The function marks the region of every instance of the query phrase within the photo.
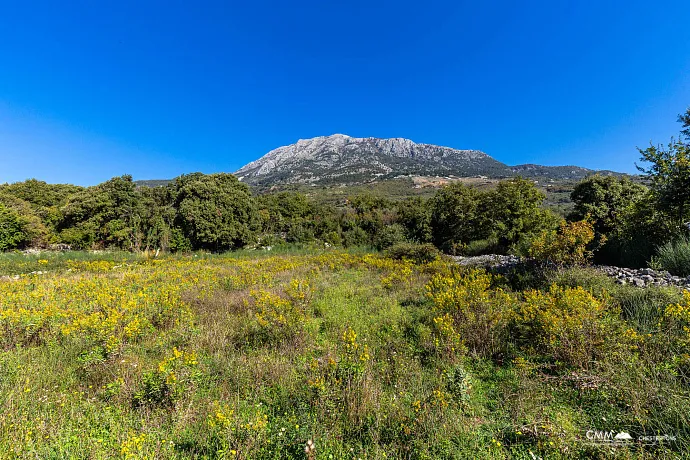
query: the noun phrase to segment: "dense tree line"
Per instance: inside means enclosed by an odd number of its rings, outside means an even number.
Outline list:
[[[457,183],[441,188],[430,200],[418,197],[395,201],[369,194],[354,195],[339,206],[320,203],[301,193],[285,192],[254,195],[248,186],[229,174],[193,174],[180,176],[164,186],[150,187],[137,186],[130,176],[117,177],[93,187],[49,184],[34,180],[0,186],[0,250],[66,244],[75,249],[117,248],[134,251],[157,249],[168,251],[204,250],[221,251],[250,246],[270,246],[284,242],[293,243],[315,242],[336,246],[372,246],[382,250],[399,242],[432,243],[448,254],[509,253],[527,254],[529,246],[537,236],[562,227],[562,218],[542,206],[545,196],[532,181],[520,178],[502,181],[493,190],[483,191]],[[599,262],[640,267],[648,262],[657,247],[687,232],[686,224],[690,219],[690,114],[689,110],[678,118],[683,126],[678,140],[674,139],[666,146],[652,146],[639,152],[646,167],[640,167],[646,186],[625,177],[594,175],[577,184],[571,196],[575,206],[569,221],[589,220],[596,236],[590,246]]]
[[[443,189],[432,199],[411,198],[397,202],[369,194],[353,196],[339,206],[321,204],[301,193],[283,192],[254,196],[248,187],[230,174],[193,174],[179,176],[165,187],[138,187],[129,176],[116,177],[104,183],[88,188],[48,184],[34,180],[0,186],[0,239],[3,249],[49,246],[53,244],[64,244],[81,249],[115,248],[135,251],[158,248],[171,251],[196,250],[224,251],[251,245],[269,245],[317,241],[336,246],[373,246],[381,250],[399,242],[433,242],[448,252],[462,252],[475,240],[492,241],[492,248],[507,251],[521,240],[553,222],[553,215],[540,207],[545,196],[529,181],[520,178],[501,182],[495,190],[482,192],[458,183]]]

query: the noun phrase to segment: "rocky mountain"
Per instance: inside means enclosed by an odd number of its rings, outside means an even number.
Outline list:
[[[553,167],[534,165],[521,165],[510,167],[477,150],[461,150],[428,144],[419,144],[404,138],[381,139],[377,138],[356,138],[341,134],[310,139],[300,140],[294,144],[278,148],[243,167],[234,173],[241,180],[252,185],[265,186],[300,183],[304,184],[355,183],[389,179],[405,175],[424,176],[445,176],[468,177],[472,176],[505,177],[520,175],[528,177],[562,179],[579,179],[594,171],[573,166]]]

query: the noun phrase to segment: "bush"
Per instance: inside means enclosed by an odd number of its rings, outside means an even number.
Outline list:
[[[198,363],[196,354],[184,352],[173,347],[172,354],[163,359],[154,370],[146,371],[143,375],[139,389],[133,394],[132,405],[136,408],[146,406],[172,406],[188,389],[191,384],[198,380],[200,374],[197,368]]]
[[[657,249],[656,254],[651,263],[656,268],[666,270],[672,274],[678,276],[690,276],[690,238],[683,236],[674,241],[668,242]]]
[[[295,343],[304,332],[304,326],[307,319],[305,311],[306,300],[309,292],[309,284],[305,281],[294,280],[290,283],[288,299],[272,292],[263,290],[250,291],[253,301],[253,321],[248,326],[244,340],[248,344],[252,346],[262,346],[267,344],[288,343]]]
[[[515,332],[513,336],[518,338],[521,347],[541,353],[567,365],[583,368],[587,368],[593,362],[602,358],[607,341],[611,339],[611,328],[605,304],[581,287],[573,288],[563,288],[554,284],[548,292],[535,290],[524,292],[524,299],[517,310],[514,322]]]
[[[439,250],[432,244],[428,243],[421,244],[409,243],[398,243],[388,248],[384,253],[387,257],[398,260],[409,260],[417,264],[429,263],[439,259],[441,254]]]
[[[2,251],[19,247],[23,244],[26,238],[20,216],[15,211],[0,204],[0,251]]]
[[[314,237],[313,231],[301,223],[294,222],[289,225],[285,238],[288,243],[303,243],[315,240]]]
[[[333,246],[341,246],[343,242],[340,233],[337,231],[331,231],[322,236],[322,240],[326,243],[327,243]]]
[[[497,238],[493,237],[492,238],[470,241],[462,250],[462,255],[469,256],[477,256],[487,254],[496,254],[505,252],[504,248],[501,247]]]
[[[433,304],[436,315],[433,321],[437,333],[436,345],[440,351],[451,357],[469,351],[473,354],[488,358],[501,356],[508,352],[506,347],[509,342],[507,328],[514,302],[514,296],[500,289],[492,289],[493,277],[482,270],[471,270],[450,275],[436,274],[426,286],[427,295]]]
[[[565,221],[561,223],[558,231],[547,230],[541,233],[532,243],[528,251],[529,256],[542,261],[557,265],[583,265],[588,263],[592,256],[592,251],[588,250],[588,246],[593,240],[595,235],[592,223],[587,220],[567,223]]]
[[[397,244],[402,243],[407,241],[405,228],[399,224],[393,224],[383,228],[376,236],[374,246],[379,250],[383,250]]]
[[[638,331],[646,334],[657,330],[657,326],[667,305],[678,303],[682,298],[680,291],[674,287],[660,287],[652,286],[642,289],[629,285],[619,285],[610,277],[603,273],[592,268],[578,268],[556,271],[547,280],[562,287],[568,287],[572,288],[581,287],[599,298],[609,298],[621,311],[621,317]]]
[[[344,245],[347,247],[364,246],[370,244],[369,236],[366,231],[359,227],[355,227],[349,230],[348,230],[343,233]]]
[[[218,251],[240,248],[255,241],[255,234],[259,221],[259,215],[249,187],[230,174],[218,174],[206,175],[198,173],[178,177],[169,186],[170,191],[175,195],[174,206],[177,210],[176,226],[182,229],[184,235],[192,244],[195,249]]]

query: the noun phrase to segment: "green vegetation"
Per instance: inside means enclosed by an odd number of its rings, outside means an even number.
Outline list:
[[[242,247],[252,242],[257,226],[257,212],[248,187],[229,174],[216,174],[208,176],[198,173],[179,177],[172,183],[173,206],[177,211],[176,218],[178,225],[191,247],[217,251]]]
[[[638,289],[619,285],[584,268],[550,272],[538,283],[520,290],[509,289],[506,279],[434,258],[411,260],[404,254],[395,260],[368,253],[309,249],[280,254],[242,250],[224,255],[195,254],[122,260],[126,253],[72,253],[60,255],[49,274],[0,281],[0,371],[0,458],[297,458],[679,458],[690,448],[688,371],[690,296],[669,288]],[[635,441],[615,447],[594,444],[586,437],[589,430],[628,432],[634,437],[670,434],[678,439],[647,446]],[[401,253],[411,254],[424,248],[411,246]]]
[[[657,249],[657,254],[652,260],[652,265],[657,268],[665,270],[674,275],[681,276],[690,276],[690,238],[682,236],[677,239],[666,243]]]
[[[561,222],[559,230],[545,230],[532,241],[528,251],[529,256],[553,265],[563,266],[584,265],[592,259],[592,251],[588,250],[588,245],[594,240],[595,234],[592,224],[587,220],[574,222]]]
[[[418,244],[414,243],[399,243],[389,247],[385,252],[385,255],[395,260],[408,260],[417,264],[431,263],[437,260],[441,257],[440,251],[433,245],[429,243]]]
[[[517,245],[533,238],[542,231],[555,226],[557,219],[551,212],[542,208],[544,194],[537,189],[532,181],[518,178],[500,182],[496,188],[488,191],[480,191],[458,183],[447,186],[438,192],[431,202],[431,223],[434,243],[443,250],[454,253],[465,253],[469,243],[484,240],[493,240],[495,244],[491,251],[502,253],[516,249]]]
[[[217,252],[246,247],[272,247],[284,244],[312,244],[341,247],[369,246],[381,250],[400,243],[431,243],[448,254],[473,255],[491,253],[529,255],[552,261],[557,243],[565,256],[572,248],[563,246],[564,219],[555,211],[553,199],[560,203],[569,187],[540,187],[535,181],[518,178],[497,181],[478,179],[452,182],[440,188],[421,187],[410,197],[411,179],[317,191],[303,187],[254,195],[249,187],[228,174],[206,175],[194,172],[153,187],[138,187],[129,176],[117,177],[93,187],[84,188],[68,185],[52,185],[34,180],[0,186],[0,250],[33,248],[112,249],[137,252],[148,251],[179,252],[202,250]],[[597,263],[635,267],[670,259],[675,252],[681,260],[684,245],[671,243],[688,236],[690,213],[690,160],[687,135],[689,114],[679,116],[683,127],[679,140],[672,140],[670,144],[641,150],[642,160],[651,166],[642,169],[646,186],[625,176],[592,176],[571,187],[572,208],[566,217],[567,222],[591,221],[595,234],[585,251]],[[679,274],[687,271],[676,264],[671,270]],[[561,257],[560,264],[573,262]]]
[[[25,229],[20,216],[17,212],[1,204],[0,205],[0,250],[5,250],[17,247],[24,243],[27,237]]]
[[[681,141],[643,151],[648,187],[620,177],[589,177],[572,189],[573,211],[565,220],[545,206],[545,195],[534,182],[516,177],[483,188],[453,183],[428,196],[388,198],[372,192],[351,194],[339,202],[320,201],[293,190],[256,195],[230,174],[187,174],[157,187],[139,187],[126,175],[89,188],[31,182],[0,185],[0,428],[0,458],[258,458],[488,458],[680,458],[690,451],[690,292],[672,288],[624,286],[585,266],[592,260],[664,268],[680,276],[690,274],[688,171],[689,110],[682,118]],[[457,254],[512,253],[531,257],[503,276],[458,266],[438,249]],[[631,440],[596,444],[587,432],[631,433]],[[66,249],[64,245],[91,251],[10,251],[23,248]],[[666,436],[671,438],[641,443],[640,436]]]

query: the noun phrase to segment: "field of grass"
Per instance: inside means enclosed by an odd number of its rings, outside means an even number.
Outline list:
[[[0,274],[20,274],[45,269],[47,273],[0,281],[0,458],[81,459],[130,458],[324,459],[551,458],[682,458],[690,447],[690,295],[673,290],[620,287],[587,269],[520,278],[519,284],[481,272],[462,269],[443,259],[420,266],[361,251],[286,251],[282,253],[253,251],[221,255],[198,254],[150,258],[122,254],[0,255]],[[596,444],[587,438],[591,430],[631,433],[632,441]],[[673,435],[676,441],[640,442],[644,435]]]

